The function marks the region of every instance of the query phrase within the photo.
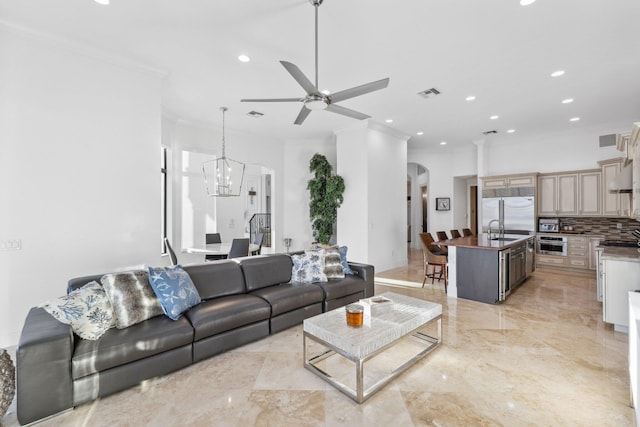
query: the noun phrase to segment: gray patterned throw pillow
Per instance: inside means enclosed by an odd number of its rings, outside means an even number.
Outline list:
[[[138,271],[109,274],[105,275],[100,279],[105,291],[111,302],[115,315],[117,329],[123,329],[153,317],[163,314],[163,310],[149,282],[148,272],[142,270]]]

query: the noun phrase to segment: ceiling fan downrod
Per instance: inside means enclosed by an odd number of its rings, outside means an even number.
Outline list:
[[[309,0],[314,7],[315,13],[315,86],[319,91],[318,80],[318,7],[322,4],[323,0]]]

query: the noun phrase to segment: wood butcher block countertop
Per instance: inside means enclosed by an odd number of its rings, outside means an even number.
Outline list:
[[[518,244],[534,236],[526,235],[515,235],[505,234],[504,236],[505,240],[490,240],[488,234],[484,233],[483,234],[476,236],[463,237],[435,242],[435,244],[449,246],[494,250],[503,250]]]

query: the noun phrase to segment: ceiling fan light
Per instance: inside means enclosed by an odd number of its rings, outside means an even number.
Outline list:
[[[305,102],[305,107],[310,110],[323,110],[327,108],[327,103],[322,99],[313,99]]]

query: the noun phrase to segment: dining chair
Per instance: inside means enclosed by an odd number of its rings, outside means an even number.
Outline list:
[[[220,233],[206,233],[205,236],[205,243],[207,244],[211,244],[222,243]],[[211,261],[223,259],[226,259],[226,256],[222,255],[205,255],[205,261]]]
[[[164,240],[165,247],[168,254],[169,254],[170,260],[172,266],[176,266],[178,263],[177,258],[175,253],[170,245],[168,238],[165,237]]]
[[[458,230],[456,229],[452,229],[450,230],[452,238],[458,238],[462,237]]]
[[[462,228],[463,236],[467,237],[472,236],[473,236],[471,229],[467,228]]]
[[[206,240],[206,244],[222,243],[220,233],[207,233],[205,236]]]
[[[234,238],[232,241],[231,247],[228,254],[227,258],[230,259],[234,258],[245,257],[249,255],[249,246],[250,242],[248,238]]]
[[[260,255],[264,237],[264,234],[262,233],[256,233],[256,235],[253,244],[254,244],[258,245],[258,249],[252,252],[252,255]]]
[[[436,267],[440,267],[439,276],[438,280],[441,281],[444,277],[444,285],[445,293],[447,293],[447,255],[442,252],[438,252],[439,248],[433,244],[433,239],[430,233],[420,233],[424,260],[424,277],[422,287],[425,285],[427,278],[432,278],[432,285],[435,281],[436,271]],[[433,270],[429,274],[429,267],[431,266]]]

